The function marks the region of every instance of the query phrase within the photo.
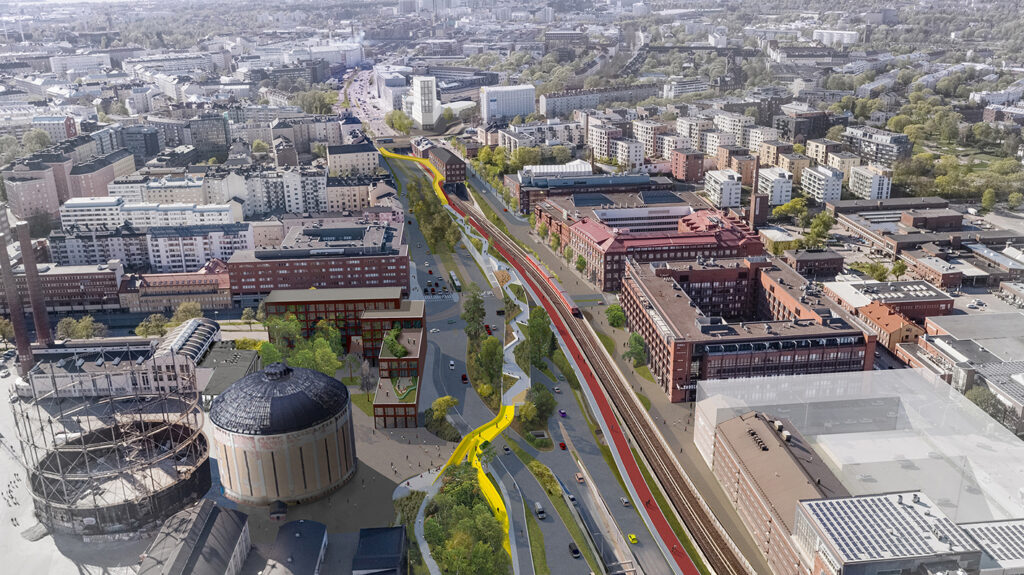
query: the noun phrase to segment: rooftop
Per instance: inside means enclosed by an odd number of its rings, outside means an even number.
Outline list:
[[[359,530],[359,539],[352,565],[352,571],[370,571],[400,568],[407,543],[405,529],[402,525],[397,527],[363,528]]]
[[[971,551],[980,549],[964,531],[955,525],[923,492],[906,492],[801,502],[804,512],[829,539],[840,555],[839,559],[843,564],[871,560],[910,558]]]
[[[267,555],[268,560],[266,568],[262,571],[263,575],[313,575],[318,572],[320,565],[321,551],[327,537],[327,529],[324,524],[309,520],[297,520],[283,524],[279,529],[273,545]]]
[[[346,301],[381,300],[397,300],[401,298],[402,289],[398,287],[369,287],[365,288],[338,288],[274,290],[264,299],[264,303],[304,303]]]
[[[198,365],[198,369],[208,369],[213,370],[210,378],[203,392],[206,395],[219,395],[233,383],[248,374],[250,366],[257,362],[258,350],[242,350],[236,349],[233,342],[221,341],[213,344],[207,354]]]
[[[1017,571],[1024,569],[1024,519],[963,524],[958,526],[964,531],[980,546],[984,553],[980,567],[983,572],[989,569],[998,568]]]
[[[237,510],[222,508],[210,499],[202,499],[194,505],[175,514],[166,520],[147,550],[138,571],[139,575],[222,575],[227,572],[235,547],[246,529],[247,515]]]
[[[859,308],[867,305],[874,301],[885,303],[903,302],[946,301],[952,303],[952,297],[927,282],[920,280],[885,282],[880,282],[873,280],[863,280],[855,282],[846,282],[840,281],[824,282],[825,290],[834,294],[843,302],[854,308]]]

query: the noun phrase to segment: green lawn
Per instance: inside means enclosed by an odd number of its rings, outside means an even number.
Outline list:
[[[446,271],[454,272],[460,283],[465,283],[454,260],[453,254],[446,252],[437,255]],[[445,273],[444,278],[448,282],[451,278]]]
[[[638,398],[645,409],[645,410],[650,411],[651,407],[651,402],[649,398],[645,395],[639,392],[635,392]]]
[[[521,284],[509,284],[505,287],[510,290],[517,299],[524,302],[527,302],[527,295],[525,289]]]
[[[580,392],[574,390],[573,394],[580,408],[589,429],[595,442],[598,446],[606,463],[613,472],[618,482],[624,491],[628,491],[619,471],[609,446],[605,445],[599,440],[597,432],[598,428],[597,424],[591,419],[587,410]]]
[[[643,365],[636,368],[635,367],[635,371],[642,377],[653,383],[655,380],[647,365]]]
[[[534,569],[535,575],[550,575],[551,572],[546,559],[546,550],[543,541],[543,534],[538,523],[530,509],[526,507],[524,503],[525,514]]]
[[[579,390],[581,387],[577,375],[569,363],[561,348],[559,347],[553,351],[551,358],[556,367],[565,377],[572,389]]]
[[[673,512],[671,507],[658,486],[653,480],[652,476],[634,448],[633,455],[640,470],[654,497],[656,503],[662,511],[673,531],[682,544],[684,549],[695,565],[700,573],[710,575],[710,572],[703,562],[695,546]]]
[[[599,571],[598,564],[589,544],[575,518],[562,497],[549,495],[548,500],[559,516],[586,560],[589,566],[595,573]],[[529,462],[536,461],[533,457],[520,448],[514,441],[507,442],[512,450],[529,470]]]
[[[615,354],[615,343],[612,337],[600,331],[596,331],[599,339],[606,350],[610,356],[614,358]]]
[[[350,390],[350,396],[352,404],[353,404],[364,412],[369,417],[373,418],[372,396],[368,396],[365,392],[363,392],[356,387],[352,387]]]

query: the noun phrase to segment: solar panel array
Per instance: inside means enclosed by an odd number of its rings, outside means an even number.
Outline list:
[[[970,525],[963,526],[992,558],[1000,562],[1024,560],[1024,521],[1015,520],[1002,522]]]
[[[609,198],[603,194],[597,193],[577,193],[572,195],[573,204],[577,207],[599,207],[603,205],[612,205],[614,202]]]
[[[639,193],[640,200],[645,204],[655,204],[678,203],[681,201],[680,197],[674,193],[668,190],[646,190]]]
[[[884,495],[812,501],[804,503],[811,515],[847,562],[925,556],[948,551],[950,543],[959,549],[974,548],[963,532],[950,521],[936,506],[912,502],[912,494],[904,494],[902,504],[895,493]]]

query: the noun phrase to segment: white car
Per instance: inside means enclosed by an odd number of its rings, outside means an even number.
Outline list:
[[[438,333],[441,331],[437,328],[433,328],[428,331],[431,333]]]
[[[449,364],[449,368],[450,370],[454,370],[455,368],[455,362],[452,360],[450,360]]]

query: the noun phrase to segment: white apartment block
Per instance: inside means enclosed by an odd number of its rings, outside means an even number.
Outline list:
[[[616,139],[611,141],[611,146],[612,158],[615,162],[628,171],[636,171],[643,167],[644,163],[644,149],[643,144],[636,140],[626,139]]]
[[[345,176],[374,175],[379,167],[380,155],[372,143],[327,146],[327,159],[329,173],[333,176]]]
[[[743,141],[742,145],[752,151],[760,150],[762,142],[780,140],[780,133],[777,129],[763,126],[753,126],[744,128],[743,133]]]
[[[613,126],[601,124],[591,124],[588,129],[588,145],[592,148],[595,158],[611,158],[613,154],[611,144],[612,141],[622,137],[622,130]]]
[[[731,133],[719,131],[712,131],[708,132],[702,132],[704,148],[699,148],[705,155],[717,156],[718,148],[722,146],[736,145],[736,137]]]
[[[698,150],[704,150],[705,133],[714,130],[714,123],[710,118],[704,117],[679,117],[676,121],[676,133],[688,140],[688,147]]]
[[[247,223],[151,228],[147,234],[147,240],[151,270],[156,273],[188,273],[197,271],[210,260],[215,258],[227,261],[237,250],[254,250],[254,241],[252,227]]]
[[[110,55],[105,53],[97,53],[93,54],[76,54],[52,56],[49,60],[52,72],[62,78],[67,78],[72,80],[107,69],[111,68]]]
[[[801,174],[801,183],[804,192],[820,204],[841,200],[843,176],[842,172],[826,166],[820,165],[804,169]]]
[[[827,46],[843,46],[855,44],[859,41],[859,32],[855,31],[831,30],[814,30],[812,38],[814,41],[818,41]]]
[[[327,184],[327,174],[321,170],[312,168],[268,170],[246,174],[246,194],[243,212],[247,216],[256,216],[271,213],[319,213],[328,211]]]
[[[646,157],[656,157],[656,148],[655,137],[659,134],[665,133],[669,131],[669,126],[663,123],[652,120],[633,120],[632,125],[634,138],[643,144]]]
[[[889,199],[891,193],[892,171],[878,165],[872,164],[865,166],[856,166],[851,169],[849,177],[849,191],[859,198],[871,200]]]
[[[654,157],[664,159],[671,159],[671,154],[673,150],[683,146],[684,142],[684,138],[675,134],[659,134],[655,136],[655,152]]]
[[[847,181],[853,168],[861,165],[861,158],[856,154],[849,152],[836,152],[828,154],[827,165],[832,168],[842,172],[845,181]]]
[[[710,89],[709,83],[706,78],[698,77],[689,78],[679,77],[673,77],[663,85],[663,90],[662,97],[668,99],[675,98],[686,94],[703,92]]]
[[[790,201],[792,197],[793,174],[778,167],[771,167],[758,170],[757,193],[769,196],[769,205],[776,206],[784,204]]]
[[[484,124],[503,119],[511,120],[518,116],[525,117],[535,112],[536,108],[535,99],[535,87],[531,83],[511,86],[484,86],[480,88],[480,103],[481,117]]]
[[[730,134],[734,137],[734,141],[732,145],[741,145],[744,135],[744,129],[748,127],[753,127],[755,123],[755,118],[746,115],[732,112],[718,112],[712,119],[716,130]]]
[[[412,76],[411,81],[411,86],[406,96],[406,104],[409,109],[410,115],[416,124],[421,127],[433,127],[440,118],[442,113],[441,103],[437,96],[436,78],[429,76]]]
[[[742,190],[741,175],[733,170],[728,169],[724,170],[713,170],[705,173],[705,192],[713,205],[721,209],[740,206]]]
[[[505,147],[509,154],[520,147],[533,147],[563,145],[570,147],[578,147],[584,145],[586,141],[586,134],[581,123],[577,122],[563,122],[556,118],[541,122],[534,122],[526,124],[511,125],[507,128],[498,131],[499,140],[498,145]]]
[[[157,226],[178,226],[234,223],[242,220],[242,213],[240,207],[225,204],[217,205],[139,203],[130,204],[118,197],[100,197],[96,198],[71,198],[60,207],[61,227],[81,225],[118,227],[126,222],[137,228]]]

